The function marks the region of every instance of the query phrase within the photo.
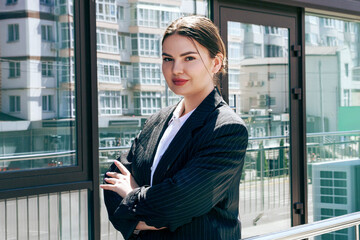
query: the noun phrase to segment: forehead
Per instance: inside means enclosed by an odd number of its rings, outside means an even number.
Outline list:
[[[177,34],[173,34],[175,35],[168,36],[164,41],[162,47],[164,52],[169,54],[174,53],[180,53],[191,51],[195,52],[199,51],[200,53],[208,51],[207,50],[207,49],[196,41],[196,40],[189,38],[191,37],[184,36]]]

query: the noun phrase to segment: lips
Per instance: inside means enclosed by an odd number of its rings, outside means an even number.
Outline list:
[[[189,81],[185,79],[175,78],[173,80],[172,78],[172,83],[173,81],[174,85],[179,86],[181,86],[187,83]]]

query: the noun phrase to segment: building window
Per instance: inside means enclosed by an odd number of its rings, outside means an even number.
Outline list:
[[[99,51],[111,53],[119,53],[118,39],[118,35],[116,30],[110,29],[101,28],[97,28],[97,50]]]
[[[168,6],[157,4],[151,4],[142,3],[138,4],[132,4],[131,17],[132,20],[131,25],[135,26],[139,26],[156,28],[160,27],[165,28],[174,20],[180,17],[179,7]]]
[[[119,83],[121,82],[120,73],[120,63],[117,61],[110,60],[104,59],[99,59],[98,62],[98,78],[100,82],[115,82]]]
[[[229,89],[239,89],[240,87],[240,71],[236,69],[229,69]]]
[[[21,76],[20,63],[21,62],[9,62],[9,78],[16,78]]]
[[[355,23],[351,22],[344,22],[344,24],[345,32],[352,33],[356,33],[357,29],[358,24],[357,26]]]
[[[230,94],[229,97],[229,106],[233,109],[235,110],[236,108],[236,95],[234,94]]]
[[[264,45],[265,51],[265,57],[283,57],[283,50],[281,46],[273,45]]]
[[[121,79],[125,79],[128,78],[128,70],[126,65],[120,65],[120,73]]]
[[[50,0],[40,0],[40,4],[43,5],[52,5],[52,1]]]
[[[360,81],[360,68],[358,67],[354,68],[352,70],[352,80],[355,81]]]
[[[12,112],[19,112],[21,111],[21,107],[20,102],[21,104],[21,100],[20,96],[9,96],[9,111]]]
[[[43,62],[41,63],[42,69],[41,68],[42,76],[44,77],[50,77],[54,76],[53,69],[53,62]]]
[[[132,7],[136,8],[133,10],[134,16],[132,16],[133,22],[132,20],[132,25],[137,26],[149,27],[158,28],[159,26],[159,10],[155,9],[154,6],[152,6],[144,4],[139,4]],[[152,9],[148,8],[152,7]]]
[[[73,91],[66,91],[62,92],[62,98],[60,102],[60,105],[62,117],[66,117],[75,118],[75,96]]]
[[[168,101],[166,103],[167,106],[175,105],[176,104],[181,100],[181,96],[177,95],[174,93],[169,89],[168,90]]]
[[[349,64],[347,63],[346,62],[344,66],[345,68],[345,76],[348,77],[349,75]]]
[[[309,23],[316,25],[318,25],[318,17],[312,16],[305,16],[305,19],[308,20]]]
[[[333,28],[335,27],[335,19],[325,18],[323,18],[324,27]]]
[[[121,98],[120,95],[120,91],[101,91],[100,93],[99,91],[100,101],[100,112],[101,114],[112,115],[117,115],[122,114],[122,111],[120,102]]]
[[[41,25],[41,33],[42,39],[43,41],[47,41],[49,42],[53,41],[54,37],[53,39],[53,30],[52,26],[48,25]]]
[[[161,83],[161,75],[160,64],[146,63],[140,63],[138,64],[134,64],[133,70],[134,74],[133,72],[134,83],[138,83],[152,85],[160,85]]]
[[[348,89],[344,89],[343,94],[343,106],[346,106],[344,107],[350,106],[350,90]]]
[[[276,79],[276,74],[278,73],[274,72],[269,72],[268,75],[268,80],[275,79]]]
[[[154,113],[160,110],[161,106],[161,93],[159,92],[144,92],[138,93],[140,92],[134,92],[135,110],[137,114],[145,115],[149,115]]]
[[[123,20],[125,19],[124,14],[125,16],[124,11],[124,6],[117,6],[117,18],[119,22],[119,20]]]
[[[17,4],[17,0],[6,0],[6,5],[13,5]]]
[[[73,16],[73,1],[69,1],[62,0],[58,1],[57,0],[57,5],[55,9],[58,14],[60,15],[64,15],[69,14],[71,16]]]
[[[61,43],[61,48],[74,48],[74,24],[72,23],[66,22],[60,24],[60,31],[61,37],[60,35]],[[70,30],[69,28],[70,26]]]
[[[75,69],[74,58],[71,59],[63,58],[60,63],[60,67],[61,71],[60,72],[60,76],[61,82],[74,82],[75,78]]]
[[[132,53],[133,55],[142,56],[156,57],[160,57],[160,41],[161,37],[160,35],[150,34],[139,33],[137,34],[131,34],[132,42]]]
[[[121,95],[121,99],[122,107],[123,110],[128,110],[128,95]]]
[[[54,96],[52,95],[44,95],[46,96],[42,96],[42,110],[45,111],[53,111]]]
[[[110,22],[116,22],[116,4],[115,0],[97,0],[96,3],[96,19]]]
[[[336,46],[338,45],[337,40],[337,38],[336,37],[328,36],[326,38],[327,46]]]
[[[318,44],[318,35],[314,33],[307,33],[305,34],[305,38],[306,44],[308,44],[310,46],[317,46]]]
[[[228,24],[229,34],[228,32],[229,36],[232,36],[239,37],[243,34],[241,26],[241,24],[242,23],[236,22],[229,21]]]
[[[271,35],[280,35],[281,33],[280,34],[280,29],[276,27],[272,27],[268,26],[270,27],[265,27],[265,33]]]
[[[179,14],[178,9],[174,9],[173,11],[161,11],[161,15],[160,26],[161,28],[165,28],[172,22],[180,17],[180,12]]]
[[[241,43],[239,42],[229,42],[229,62],[231,62],[233,64],[238,64],[242,58]]]
[[[8,27],[8,42],[12,42],[20,40],[19,39],[19,24],[9,24]]]
[[[126,40],[125,36],[119,35],[119,50],[123,50],[122,51],[126,49]]]

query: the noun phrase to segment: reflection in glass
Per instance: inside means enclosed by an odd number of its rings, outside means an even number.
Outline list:
[[[315,16],[309,14],[305,17],[306,63],[306,79],[307,143],[308,181],[308,196],[309,222],[316,221],[358,211],[360,207],[359,200],[360,192],[356,184],[360,178],[360,152],[360,57],[360,23],[326,17]],[[346,229],[320,236],[316,239],[355,239],[355,229]]]
[[[73,13],[71,1],[42,1],[29,5],[22,1],[16,1],[12,4],[4,6],[0,11],[4,11],[4,15],[1,19],[0,24],[2,31],[0,41],[0,171],[5,171],[44,168],[78,165],[75,154],[76,145],[75,124],[75,99],[74,54]],[[20,13],[24,11],[39,12],[26,18]]]
[[[242,237],[258,235],[259,231],[263,234],[288,228],[290,224],[289,160],[289,96],[288,29],[233,22],[228,22],[228,50],[229,54],[228,61],[229,104],[246,122],[250,135],[249,142],[242,179],[240,186],[240,218],[242,222]]]

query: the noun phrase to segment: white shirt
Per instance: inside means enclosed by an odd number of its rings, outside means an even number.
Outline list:
[[[193,112],[195,109],[181,117],[180,117],[184,110],[184,100],[182,100],[178,105],[175,110],[174,109],[173,115],[168,124],[168,126],[163,135],[159,143],[154,159],[151,169],[151,179],[150,184],[152,187],[154,173],[158,165],[160,160],[168,147],[182,126],[190,116]]]

